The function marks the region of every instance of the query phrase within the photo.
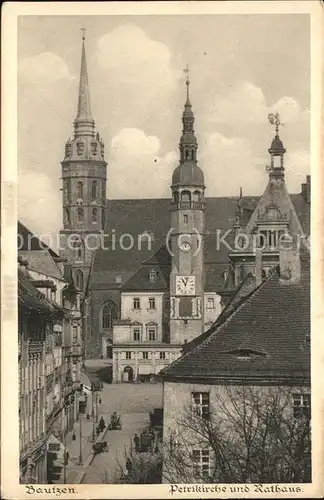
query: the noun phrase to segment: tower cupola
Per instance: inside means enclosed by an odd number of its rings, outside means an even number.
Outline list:
[[[270,164],[269,175],[270,179],[284,179],[284,155],[286,152],[282,141],[279,136],[279,127],[281,124],[280,117],[279,113],[270,113],[268,117],[270,124],[275,126],[275,135],[271,143],[271,145],[268,151],[271,157],[270,160]]]

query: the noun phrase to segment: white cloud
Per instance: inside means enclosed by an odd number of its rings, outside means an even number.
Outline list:
[[[247,81],[240,81],[225,95],[219,95],[215,96],[212,111],[208,118],[215,123],[230,123],[234,126],[242,123],[246,126],[256,125],[262,123],[267,123],[267,117],[269,112],[279,112],[283,123],[294,122],[300,118],[302,113],[304,113],[303,118],[307,118],[308,114],[308,110],[302,111],[300,104],[293,97],[285,96],[281,98],[276,102],[271,105],[267,104],[262,89]]]
[[[54,249],[57,248],[57,240],[56,235],[62,224],[61,219],[61,212],[59,208],[61,205],[61,199],[58,182],[56,184],[51,181],[50,178],[43,174],[36,173],[31,170],[27,172],[20,172],[18,182],[18,217],[31,231],[35,232],[38,236],[42,235],[45,242],[49,243]]]
[[[286,175],[287,183],[290,192],[300,192],[301,188],[301,183],[305,182],[306,177],[310,172],[310,155],[308,151],[304,149],[298,149],[291,152],[288,152],[285,159],[286,167]]]
[[[175,87],[176,83],[176,74],[171,67],[171,53],[166,45],[158,41],[153,40],[147,36],[143,30],[133,25],[123,25],[118,27],[113,31],[101,37],[98,41],[98,53],[97,55],[100,66],[111,71],[114,76],[114,72],[122,73],[129,83],[134,82],[142,82],[146,88],[154,81],[156,86],[171,87]]]
[[[126,128],[121,130],[112,140],[111,149],[111,155],[108,168],[108,198],[136,198],[141,197],[146,198],[163,197],[169,197],[172,172],[176,165],[177,160],[177,156],[175,152],[170,151],[164,154],[160,153],[160,140],[155,136],[148,136],[141,130],[133,128]]]
[[[62,58],[51,52],[44,52],[35,56],[26,58],[22,60],[19,66],[19,71],[22,78],[30,83],[37,85],[51,85],[60,80],[69,79],[67,80],[73,79],[69,72],[68,66]]]
[[[224,196],[225,191],[227,196],[237,196],[239,188],[241,185],[246,194],[253,194],[262,192],[265,186],[267,179],[262,161],[253,155],[250,142],[245,138],[240,137],[228,138],[218,132],[207,134],[205,143],[202,149],[200,165],[204,171],[207,196]]]

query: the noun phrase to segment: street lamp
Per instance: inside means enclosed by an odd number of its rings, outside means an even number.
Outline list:
[[[79,442],[80,440],[79,447],[79,465],[83,465],[82,447],[82,417],[80,412],[79,417]]]

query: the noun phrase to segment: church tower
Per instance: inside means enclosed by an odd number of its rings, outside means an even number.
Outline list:
[[[203,332],[204,320],[204,235],[205,221],[204,178],[202,170],[197,166],[197,152],[198,146],[194,131],[194,116],[189,94],[190,83],[187,68],[186,73],[187,98],[185,104],[182,118],[183,128],[179,146],[180,152],[180,163],[173,173],[172,180],[172,187],[171,226],[169,234],[169,248],[172,258],[172,266],[170,278],[170,342],[181,344],[188,342]]]
[[[105,221],[106,191],[107,164],[104,158],[104,144],[98,132],[95,131],[95,123],[91,113],[85,46],[85,37],[83,33],[79,90],[77,112],[74,122],[74,136],[66,142],[64,159],[62,163],[63,199],[63,230],[60,231],[61,255],[71,267],[75,282],[80,290],[84,291],[89,275],[92,254],[100,245],[101,235],[104,229]]]

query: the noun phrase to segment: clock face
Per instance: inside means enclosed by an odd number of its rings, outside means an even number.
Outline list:
[[[189,242],[182,242],[180,246],[180,250],[184,252],[189,252],[191,248],[191,246]]]
[[[176,294],[179,295],[195,295],[195,276],[176,276]]]

